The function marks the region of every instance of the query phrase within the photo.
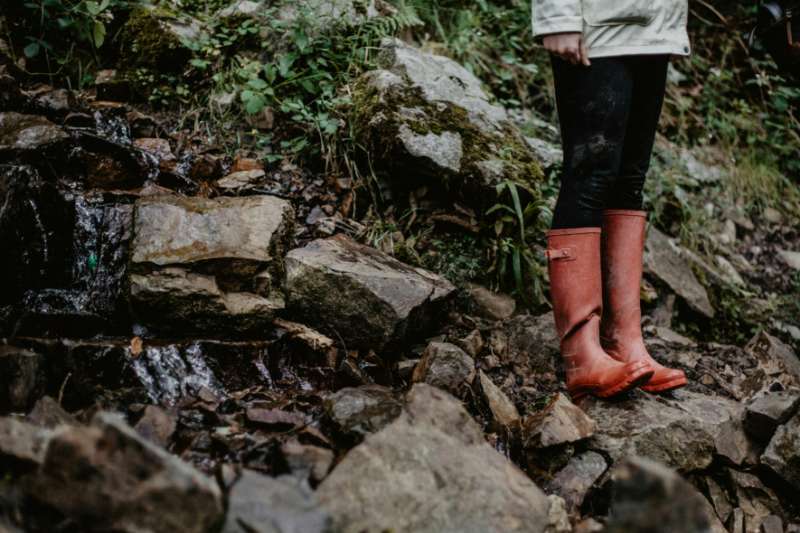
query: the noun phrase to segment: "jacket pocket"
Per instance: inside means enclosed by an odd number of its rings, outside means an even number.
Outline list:
[[[657,14],[659,0],[582,0],[583,17],[587,24],[593,26],[606,26],[634,24],[639,25],[647,25],[651,23]]]

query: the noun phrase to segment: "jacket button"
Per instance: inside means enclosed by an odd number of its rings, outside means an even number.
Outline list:
[[[689,51],[689,47],[687,46],[684,47],[684,52],[688,53]]]

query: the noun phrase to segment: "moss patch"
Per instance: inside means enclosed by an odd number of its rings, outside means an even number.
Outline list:
[[[175,72],[182,70],[190,56],[189,50],[184,47],[177,36],[164,25],[163,17],[169,16],[169,13],[158,10],[139,8],[132,12],[128,21],[124,26],[121,37],[121,59],[120,64],[127,70],[138,68],[156,69],[160,71]]]

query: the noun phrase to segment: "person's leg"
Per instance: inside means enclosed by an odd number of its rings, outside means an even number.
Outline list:
[[[630,121],[624,143],[620,175],[612,186],[607,209],[603,214],[602,241],[603,290],[604,310],[601,327],[602,346],[610,356],[622,362],[645,362],[653,372],[651,380],[641,388],[650,392],[661,392],[685,385],[687,381],[683,371],[662,366],[651,357],[643,341],[641,325],[640,289],[642,274],[642,258],[645,241],[646,214],[642,209],[642,192],[646,174],[649,167],[654,139],[663,100],[668,59],[664,56],[634,58],[634,80]]]
[[[551,298],[566,374],[567,388],[575,401],[587,394],[603,397],[616,395],[649,380],[653,373],[645,362],[620,363],[604,352],[600,344],[599,330],[602,311],[602,291],[600,246],[602,213],[610,178],[617,174],[630,100],[632,80],[624,59],[594,59],[591,67],[575,66],[554,57],[553,63],[564,150],[564,167],[559,198],[554,215],[553,228],[548,234],[548,266]]]
[[[630,104],[630,117],[622,145],[619,173],[612,181],[609,187],[606,209],[626,209],[641,210],[643,202],[643,191],[646,175],[649,169],[653,147],[664,98],[669,57],[665,55],[630,57],[632,88]]]
[[[614,178],[618,176],[631,103],[634,81],[630,57],[594,58],[590,67],[574,65],[553,55],[552,61],[564,156],[560,190],[553,218],[552,229],[591,227],[601,227],[602,211],[606,206],[609,189]]]

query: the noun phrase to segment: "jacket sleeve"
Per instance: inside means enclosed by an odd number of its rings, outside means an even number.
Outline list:
[[[532,16],[533,32],[536,37],[548,34],[570,32],[583,32],[583,24],[581,0],[532,0]]]

